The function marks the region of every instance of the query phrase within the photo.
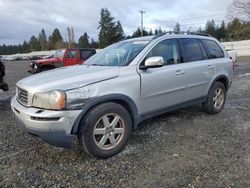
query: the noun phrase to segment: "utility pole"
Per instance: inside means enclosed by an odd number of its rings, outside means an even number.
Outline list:
[[[143,10],[139,11],[141,14],[141,36],[143,36],[143,14],[147,12],[144,11]]]

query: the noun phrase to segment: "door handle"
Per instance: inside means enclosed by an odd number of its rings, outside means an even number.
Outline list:
[[[177,70],[176,72],[176,76],[183,75],[185,74],[185,72],[181,70]]]
[[[215,68],[215,66],[209,65],[208,66],[209,71],[210,70],[214,70]]]

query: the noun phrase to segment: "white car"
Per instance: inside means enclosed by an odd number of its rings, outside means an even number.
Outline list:
[[[237,60],[237,55],[236,51],[229,49],[230,50],[226,50],[230,58],[233,62],[235,64]]]

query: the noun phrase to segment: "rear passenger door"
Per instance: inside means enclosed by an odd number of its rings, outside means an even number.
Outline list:
[[[140,108],[143,114],[145,115],[149,113],[155,112],[160,110],[177,104],[183,102],[183,96],[185,89],[185,75],[182,70],[182,66],[180,58],[179,50],[176,39],[168,39],[160,42],[152,48],[150,52],[146,56],[141,64],[141,65],[150,57],[161,56],[164,60],[164,66],[157,68],[149,68],[145,70],[138,70],[141,78],[141,102]]]
[[[215,66],[213,61],[209,61],[208,59],[208,55],[203,45],[200,41],[199,39],[193,38],[179,38],[179,43],[181,47],[183,59],[182,69],[183,69],[185,73],[186,85],[186,89],[184,97],[185,102],[186,101],[190,101],[196,99],[201,98],[207,95],[207,89],[209,86],[210,80],[215,70]]]

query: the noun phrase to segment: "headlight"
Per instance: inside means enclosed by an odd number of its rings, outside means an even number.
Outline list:
[[[64,92],[62,91],[51,91],[49,92],[39,92],[34,94],[32,104],[33,107],[44,108],[44,109],[59,110],[65,108],[65,104],[66,96]]]

